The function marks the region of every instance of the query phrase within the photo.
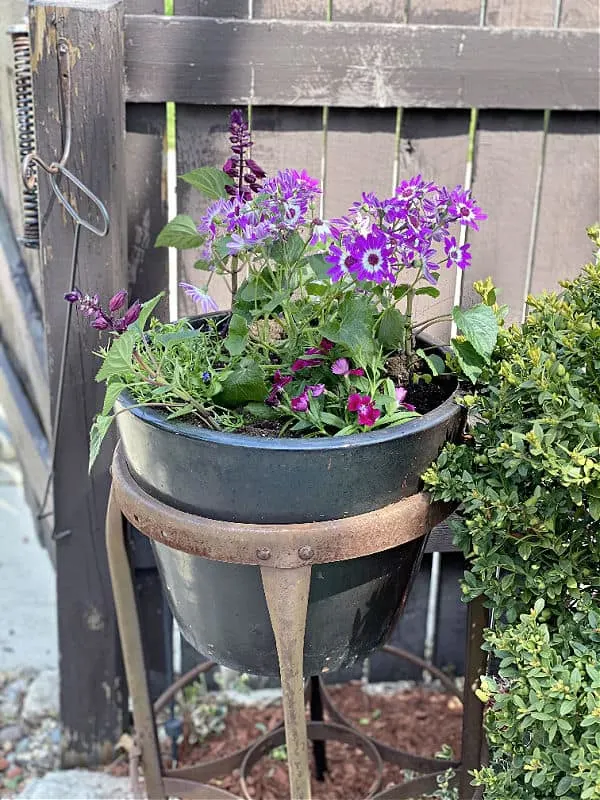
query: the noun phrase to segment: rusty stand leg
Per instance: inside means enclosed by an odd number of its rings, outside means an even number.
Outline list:
[[[136,739],[141,751],[146,792],[149,800],[165,800],[160,757],[153,712],[148,687],[135,596],[125,544],[123,519],[115,498],[113,489],[111,489],[106,518],[106,544],[115,606],[128,686],[132,702]]]
[[[288,569],[261,567],[261,576],[277,649],[282,690],[291,800],[311,800],[311,790],[308,757],[303,676],[303,653],[311,570],[310,566]]]
[[[323,722],[323,705],[322,701],[319,676],[311,676],[310,683],[310,719],[314,722]],[[313,743],[313,752],[315,764],[315,769],[316,779],[322,783],[325,779],[325,774],[328,770],[326,755],[325,742],[321,740],[315,740]]]
[[[483,603],[483,598],[477,598],[468,605],[468,624],[463,711],[462,750],[459,792],[460,800],[471,800],[474,792],[469,772],[480,767],[484,739],[483,724],[484,707],[473,691],[478,688],[480,677],[486,673],[488,654],[482,650],[484,628],[488,626],[489,614]]]

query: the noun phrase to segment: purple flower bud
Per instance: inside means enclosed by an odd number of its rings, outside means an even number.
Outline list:
[[[74,289],[73,291],[69,292],[64,295],[64,299],[68,302],[73,303],[80,301],[82,298],[82,294],[79,289]]]
[[[109,310],[114,313],[123,307],[127,299],[127,290],[120,290],[110,299],[109,304]]]
[[[248,158],[246,161],[246,165],[254,174],[258,179],[264,178],[266,174],[262,167],[259,166],[255,160]]]
[[[96,329],[101,330],[105,330],[112,326],[110,324],[104,317],[99,315],[91,322],[91,326]]]
[[[138,299],[130,307],[124,315],[122,319],[126,327],[134,323],[138,318],[140,314],[142,308]]]
[[[233,109],[230,114],[230,125],[242,125],[244,121],[242,111],[239,109]]]

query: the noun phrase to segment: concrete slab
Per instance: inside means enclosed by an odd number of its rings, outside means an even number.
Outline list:
[[[33,779],[18,797],[28,800],[125,800],[134,796],[129,787],[129,778],[120,778],[99,772],[77,769],[75,770],[50,772],[38,779]]]

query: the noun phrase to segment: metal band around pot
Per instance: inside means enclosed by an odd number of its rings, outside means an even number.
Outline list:
[[[421,492],[374,511],[353,517],[334,520],[282,525],[271,524],[265,525],[220,521],[183,512],[165,504],[146,493],[132,477],[121,448],[117,444],[112,463],[113,488],[118,505],[129,522],[147,536],[171,548],[216,561],[290,569],[313,564],[337,562],[381,552],[422,537],[451,513],[454,507],[445,503],[433,502],[427,493]]]

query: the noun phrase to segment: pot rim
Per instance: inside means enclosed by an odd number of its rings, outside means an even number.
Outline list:
[[[336,450],[369,446],[404,437],[442,425],[453,418],[458,412],[459,407],[455,401],[460,392],[458,384],[451,395],[440,405],[423,415],[403,424],[378,430],[340,436],[303,438],[256,436],[241,433],[212,430],[178,420],[168,421],[162,412],[152,407],[135,406],[135,400],[128,390],[123,390],[119,396],[117,402],[144,423],[175,435],[208,443],[246,448],[279,451],[299,451]]]

